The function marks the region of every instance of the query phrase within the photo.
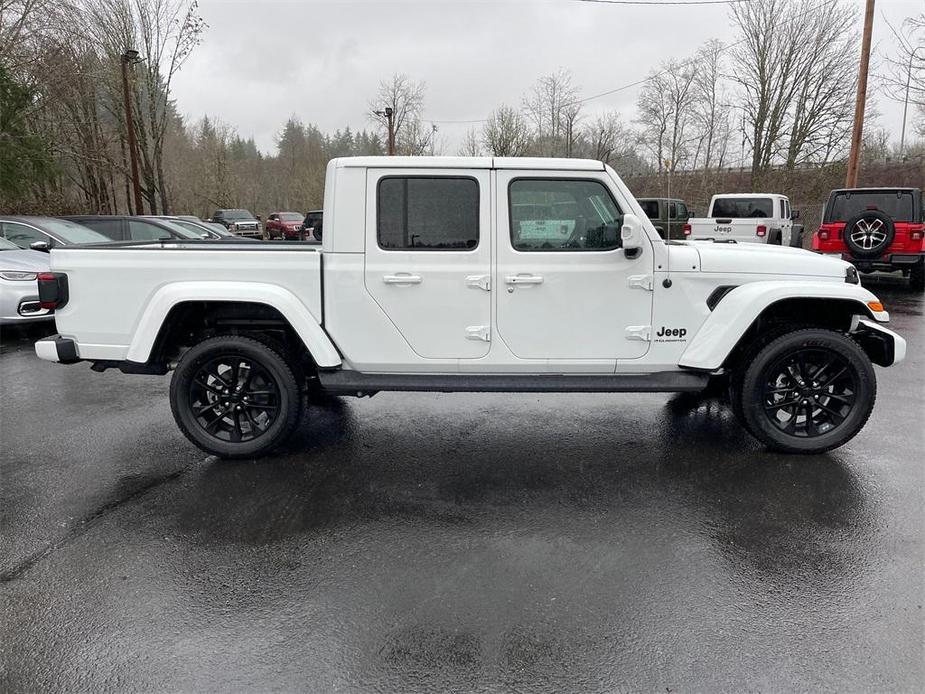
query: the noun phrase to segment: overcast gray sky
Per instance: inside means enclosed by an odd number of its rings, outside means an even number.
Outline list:
[[[275,151],[275,136],[292,113],[324,130],[371,127],[364,111],[380,80],[398,71],[427,84],[425,117],[436,121],[482,119],[501,102],[519,106],[523,94],[539,76],[561,67],[569,69],[585,97],[640,80],[664,58],[687,58],[708,38],[732,41],[727,5],[669,6],[628,6],[557,0],[302,0],[200,0],[200,11],[209,26],[201,43],[177,77],[174,90],[181,112],[192,121],[209,114],[236,128],[242,136],[253,136],[263,151]],[[892,37],[883,17],[895,25],[925,9],[924,0],[878,0],[873,44],[878,52],[889,51]],[[617,109],[630,121],[639,87],[635,87],[586,103],[586,113]],[[454,154],[470,123],[438,123],[445,153]],[[880,124],[890,129],[898,141],[902,107],[879,96]],[[849,0],[861,9],[864,0]]]

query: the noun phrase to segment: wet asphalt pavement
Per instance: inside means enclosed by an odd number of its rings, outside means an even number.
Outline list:
[[[91,372],[86,364],[67,367],[41,363],[30,350],[35,333],[4,332],[0,357],[0,469],[2,488],[0,687],[4,691],[125,690],[418,692],[451,691],[569,692],[676,691],[921,691],[925,685],[925,555],[925,372],[923,298],[898,285],[866,283],[883,299],[910,347],[909,359],[897,369],[878,369],[879,402],[865,430],[845,447],[820,457],[770,454],[751,439],[719,404],[657,395],[482,395],[386,394],[314,408],[287,452],[259,462],[223,462],[207,457],[182,438],[169,415],[167,378]]]

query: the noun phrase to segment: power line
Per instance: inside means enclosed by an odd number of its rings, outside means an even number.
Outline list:
[[[638,6],[685,6],[735,4],[750,2],[754,0],[570,0],[574,2],[581,2],[603,4]]]

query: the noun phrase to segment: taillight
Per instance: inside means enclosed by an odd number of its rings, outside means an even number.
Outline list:
[[[691,235],[692,233],[692,228],[690,224],[686,223],[683,226],[683,235],[686,237]]]
[[[767,227],[764,225],[758,225],[756,228],[756,233],[758,237],[765,237],[767,232]]]
[[[826,241],[830,239],[830,234],[828,230],[820,228],[818,232],[818,236],[820,240],[822,240]]]
[[[53,310],[62,308],[68,302],[68,288],[67,275],[63,273],[46,272],[42,272],[37,274],[40,308]]]
[[[909,235],[911,240],[923,240],[923,228],[921,225],[916,228],[911,229]]]

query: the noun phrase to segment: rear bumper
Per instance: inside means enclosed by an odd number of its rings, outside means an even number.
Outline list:
[[[37,356],[43,360],[65,364],[72,364],[80,361],[77,350],[76,344],[73,340],[56,335],[53,335],[40,340],[35,343],[35,351]]]
[[[848,253],[836,252],[831,252],[816,250],[817,253],[839,258],[854,265],[860,272],[869,272],[878,270],[885,271],[893,271],[907,269],[925,261],[925,253],[893,253],[877,258],[857,258]]]

